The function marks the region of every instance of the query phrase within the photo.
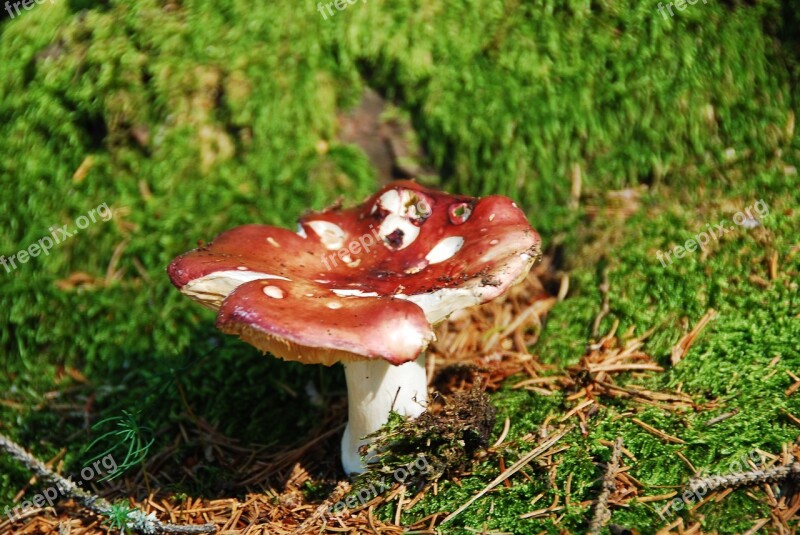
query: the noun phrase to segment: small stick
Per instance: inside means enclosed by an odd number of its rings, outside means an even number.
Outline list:
[[[108,501],[80,488],[72,481],[48,469],[44,464],[18,444],[0,433],[0,448],[22,464],[43,481],[47,481],[56,485],[63,494],[72,498],[85,508],[101,516],[110,516],[113,511],[113,507]],[[146,515],[142,511],[135,510],[128,514],[132,521],[128,523],[128,528],[147,534],[166,533],[173,533],[189,535],[211,533],[216,533],[216,526],[210,523],[203,525],[184,525],[164,524],[155,518],[154,514]]]
[[[593,322],[592,336],[598,336],[600,324],[604,317],[607,316],[610,311],[609,300],[609,293],[610,285],[608,275],[608,269],[605,269],[602,274],[603,278],[602,282],[598,287],[602,295],[602,299],[601,310]]]
[[[602,492],[598,498],[593,519],[590,524],[589,531],[591,535],[597,535],[610,519],[611,515],[608,506],[608,500],[611,494],[615,489],[615,480],[619,467],[620,455],[622,450],[623,442],[622,437],[618,437],[614,445],[610,461],[607,466],[607,470],[603,479]]]
[[[791,464],[775,467],[765,470],[756,470],[745,472],[738,472],[726,475],[718,475],[706,477],[700,477],[691,479],[687,484],[686,488],[693,493],[698,494],[701,487],[705,492],[702,494],[722,489],[733,489],[745,486],[751,486],[763,483],[772,483],[800,475],[800,462],[795,462]]]
[[[705,424],[705,426],[711,426],[716,424],[737,414],[738,414],[739,410],[740,409],[736,408],[734,410],[717,416],[708,420]]]

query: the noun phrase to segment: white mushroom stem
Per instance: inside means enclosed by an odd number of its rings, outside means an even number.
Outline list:
[[[427,405],[427,385],[424,353],[415,361],[396,366],[390,364],[382,359],[351,361],[344,363],[348,394],[349,420],[342,439],[342,462],[346,474],[365,472],[365,466],[359,455],[359,447],[368,442],[363,438],[376,431],[387,422],[390,411],[413,418],[423,413]]]

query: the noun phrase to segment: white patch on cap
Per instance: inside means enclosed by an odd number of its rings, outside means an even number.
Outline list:
[[[402,214],[414,220],[426,218],[431,215],[432,209],[428,201],[423,197],[419,195],[414,190],[402,190],[401,199],[401,204]]]
[[[404,269],[404,273],[409,274],[415,274],[420,272],[428,266],[430,262],[423,260],[417,264],[410,267]]]
[[[363,292],[362,290],[354,289],[332,289],[332,292],[338,296],[345,297],[351,296],[354,297],[379,297],[379,294],[376,292]]]
[[[245,266],[240,266],[236,268],[238,269],[236,270],[244,271],[248,271],[248,268]]]
[[[431,264],[436,264],[449,259],[455,255],[462,247],[464,243],[464,238],[459,236],[454,236],[443,239],[436,244],[426,256],[425,259]]]
[[[456,311],[494,299],[507,291],[509,287],[524,279],[538,256],[538,244],[528,232],[517,232],[502,240],[503,246],[488,249],[482,258],[471,259],[475,265],[489,264],[494,266],[491,271],[477,273],[455,286],[442,288],[432,292],[408,295],[399,290],[393,297],[413,302],[422,309],[428,322],[433,325],[445,319]]]
[[[384,244],[391,250],[400,250],[406,248],[415,241],[421,229],[413,224],[406,218],[396,214],[389,214],[380,225],[379,232]],[[402,236],[398,247],[391,243],[387,237],[398,230],[402,231]]]
[[[284,297],[284,293],[282,289],[276,286],[268,285],[263,288],[263,292],[266,296],[277,299],[281,299]]]
[[[499,241],[498,239],[494,239],[490,241],[490,245],[496,245],[500,242]]]
[[[181,292],[211,309],[217,309],[226,297],[242,284],[256,280],[267,279],[290,281],[290,279],[280,276],[252,271],[240,270],[241,266],[235,270],[213,272],[205,276],[191,281],[181,288]]]
[[[407,247],[416,240],[420,231],[419,227],[431,213],[432,209],[429,202],[424,195],[413,190],[404,188],[395,188],[384,192],[378,199],[372,210],[374,214],[379,207],[387,213],[378,230],[385,246],[391,250],[400,250]],[[401,236],[390,241],[388,237],[398,232],[400,230]]]
[[[422,309],[428,322],[433,325],[446,318],[455,311],[482,303],[483,299],[483,288],[474,285],[457,288],[444,288],[431,293],[415,294],[416,295],[395,294],[394,297],[412,302]]]
[[[370,213],[374,213],[377,210],[378,206],[389,213],[398,215],[412,219],[421,219],[429,216],[431,212],[431,207],[426,198],[419,193],[411,189],[401,188],[397,189],[391,189],[383,193],[373,207]]]
[[[489,217],[488,219],[491,223],[494,219],[496,215],[497,214],[492,213]]]
[[[393,214],[401,214],[401,197],[399,193],[396,189],[390,189],[382,194],[378,200],[381,208]]]
[[[274,247],[279,248],[280,248],[280,246],[278,242],[273,238],[272,237],[268,237],[267,240],[268,243]]]
[[[327,307],[334,310],[342,308],[343,305],[341,303],[334,301],[327,304]]]
[[[311,221],[306,223],[319,237],[326,249],[333,251],[341,249],[344,245],[345,241],[345,233],[342,228],[335,224],[325,221]]]

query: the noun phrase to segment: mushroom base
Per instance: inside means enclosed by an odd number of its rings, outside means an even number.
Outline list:
[[[343,362],[347,383],[349,420],[342,439],[342,463],[346,474],[365,472],[366,467],[359,454],[359,447],[369,442],[363,438],[376,431],[387,422],[390,410],[412,418],[419,416],[427,408],[427,383],[424,353],[414,361],[397,366],[392,365],[382,359]]]

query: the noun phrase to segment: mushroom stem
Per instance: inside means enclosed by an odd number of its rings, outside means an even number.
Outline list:
[[[414,418],[425,411],[427,404],[427,384],[424,353],[415,360],[395,367],[382,359],[368,360],[356,360],[344,362],[345,373],[348,392],[349,420],[342,439],[342,464],[347,474],[364,472],[366,467],[359,454],[359,447],[367,443],[364,437],[376,431],[387,422],[390,411],[394,411],[404,416]]]

